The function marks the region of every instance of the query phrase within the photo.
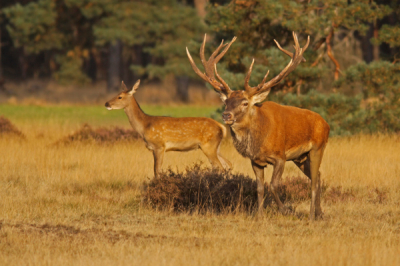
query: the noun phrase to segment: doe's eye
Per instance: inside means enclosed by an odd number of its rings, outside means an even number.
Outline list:
[[[248,106],[248,102],[244,102],[246,103],[243,103],[243,106],[247,107]]]
[[[118,99],[122,99],[121,95],[119,98],[118,96]]]

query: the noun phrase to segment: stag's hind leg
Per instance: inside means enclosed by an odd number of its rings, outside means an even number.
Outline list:
[[[317,192],[315,203],[315,214],[316,218],[322,218],[323,214],[321,207],[321,184],[320,186],[321,179],[321,175],[319,170],[318,173]],[[311,172],[311,162],[309,154],[304,162],[294,162],[303,173],[312,181]]]
[[[311,150],[309,155],[310,163],[311,185],[311,199],[310,216],[310,220],[314,220],[317,218],[321,218],[323,213],[322,212],[320,204],[321,191],[320,180],[320,174],[319,170],[323,155],[324,149],[325,148],[321,148],[317,150]]]

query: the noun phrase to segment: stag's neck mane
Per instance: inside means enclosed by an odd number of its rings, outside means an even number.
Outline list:
[[[239,153],[244,157],[252,159],[258,153],[260,145],[257,141],[258,130],[257,129],[257,123],[253,120],[257,120],[258,114],[256,109],[255,111],[248,115],[247,119],[242,122],[231,125],[230,129],[233,140],[233,144]]]
[[[137,102],[133,96],[131,102],[124,110],[128,117],[129,121],[131,125],[138,133],[142,138],[143,136],[146,123],[149,119],[150,116],[146,115],[142,110]]]

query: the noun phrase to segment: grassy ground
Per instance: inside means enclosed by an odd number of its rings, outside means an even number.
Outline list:
[[[152,156],[142,143],[117,143],[112,145],[80,144],[53,147],[52,143],[74,129],[83,121],[99,125],[129,125],[123,111],[108,111],[97,107],[54,107],[0,106],[0,113],[11,119],[27,136],[26,142],[7,136],[0,136],[0,265],[230,265],[400,265],[400,171],[399,138],[395,136],[358,136],[346,138],[331,138],[321,168],[323,180],[331,187],[341,185],[343,193],[348,193],[351,197],[338,197],[338,201],[321,201],[325,215],[324,221],[311,223],[294,215],[284,216],[277,214],[275,208],[268,209],[263,217],[258,219],[245,213],[225,214],[177,214],[151,209],[141,204],[142,184],[152,177]],[[195,162],[202,161],[208,166],[207,158],[199,151],[185,153],[171,152],[166,154],[164,166],[182,170]],[[220,151],[235,165],[233,170],[253,176],[249,160],[242,158],[227,140]],[[287,163],[284,176],[300,174],[292,163]],[[309,205],[309,201],[296,204],[297,212],[308,213]],[[272,171],[270,166],[266,171],[267,182]],[[61,124],[67,116],[70,122]],[[115,118],[103,118],[109,114]]]
[[[103,105],[95,106],[67,106],[55,106],[13,105],[0,104],[0,115],[3,115],[17,124],[21,122],[23,124],[30,121],[34,121],[41,124],[52,124],[74,126],[84,123],[88,123],[92,125],[130,125],[123,110],[118,110],[108,111]],[[188,117],[209,117],[217,108],[217,106],[189,106],[181,105],[173,106],[151,105],[140,105],[144,112],[150,115],[161,116]]]

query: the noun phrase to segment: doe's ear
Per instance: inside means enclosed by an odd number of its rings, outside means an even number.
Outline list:
[[[133,95],[136,91],[138,88],[140,84],[140,79],[138,80],[137,81],[132,88],[128,93],[128,94]]]
[[[123,80],[121,83],[121,91],[124,92],[128,91],[128,90]]]
[[[271,89],[270,87],[268,90],[258,93],[253,96],[252,95],[251,101],[254,103],[252,104],[260,103],[265,100],[269,93],[270,93]]]

